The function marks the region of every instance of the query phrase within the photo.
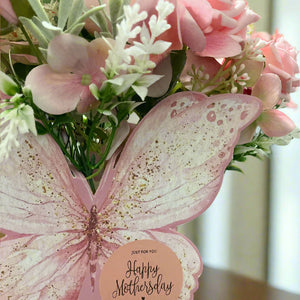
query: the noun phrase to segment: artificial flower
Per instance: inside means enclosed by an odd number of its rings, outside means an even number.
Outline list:
[[[242,51],[241,43],[245,40],[248,25],[259,20],[259,16],[249,8],[245,0],[233,0],[229,1],[213,0],[206,0],[211,6],[213,11],[211,23],[203,29],[206,41],[206,45],[204,50],[200,52],[200,55],[220,58],[237,55]]]
[[[104,75],[99,69],[105,65],[105,60],[108,54],[109,47],[105,41],[100,38],[96,39],[89,43],[83,38],[69,34],[62,34],[55,37],[49,44],[47,60],[48,64],[41,65],[33,69],[28,75],[26,79],[25,85],[31,89],[34,103],[46,112],[52,114],[61,114],[72,111],[77,108],[78,112],[82,113],[88,110],[95,105],[97,105],[97,100],[90,92],[89,87],[93,82],[100,89],[102,82],[106,79]]]
[[[280,77],[282,86],[282,95],[286,100],[290,100],[289,94],[295,91],[296,88],[300,85],[300,81],[295,75],[299,72],[299,68],[297,62],[297,57],[298,51],[285,39],[283,35],[276,31],[274,35],[272,36],[265,33],[256,33],[255,36],[259,37],[264,40],[268,42],[266,46],[261,49],[265,57],[265,62],[266,66],[263,72],[266,73],[272,73],[276,74]]]
[[[246,143],[251,141],[256,131],[258,125],[266,135],[270,137],[279,137],[287,135],[295,129],[295,125],[293,121],[285,114],[277,109],[276,110],[276,105],[280,104],[281,98],[281,82],[280,77],[276,75],[271,73],[266,73],[268,74],[263,74],[254,86],[251,95],[257,97],[262,101],[263,107],[262,112],[255,122],[254,122],[247,128],[242,132],[239,142],[241,144]]]
[[[242,0],[225,1],[213,0],[195,1],[191,0],[177,1],[169,1],[175,5],[176,9],[174,13],[170,15],[168,21],[171,25],[171,29],[165,33],[161,39],[168,41],[172,41],[172,47],[168,50],[181,49],[182,45],[186,45],[194,51],[198,52],[202,56],[209,56],[219,58],[236,55],[240,53],[242,49],[240,43],[245,39],[246,35],[247,26],[251,23],[255,22],[259,19],[258,15],[248,8],[246,1]],[[153,12],[156,1],[138,0],[132,0],[131,3],[139,3],[144,11]]]

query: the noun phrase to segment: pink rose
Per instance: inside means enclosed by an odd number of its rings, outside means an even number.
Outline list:
[[[205,49],[199,54],[203,56],[208,56],[221,58],[225,57],[234,56],[240,53],[242,49],[240,44],[245,38],[248,25],[257,21],[259,17],[256,13],[250,10],[245,0],[206,0],[212,6],[212,20],[210,24],[202,29],[204,33],[206,41]]]
[[[1,0],[0,5],[0,15],[8,21],[8,22],[12,24],[16,24],[18,23],[18,19],[16,15],[10,2],[10,0]]]
[[[272,73],[276,74],[280,77],[282,86],[281,92],[285,98],[289,99],[289,94],[295,91],[300,84],[300,80],[294,76],[296,75],[294,74],[299,73],[299,68],[297,62],[297,55],[298,53],[295,48],[288,43],[283,36],[283,35],[276,32],[273,36],[269,36],[269,41],[267,35],[256,34],[256,36],[260,37],[268,42],[266,46],[261,49],[265,57],[266,62],[266,66],[263,73]]]
[[[167,21],[172,27],[160,37],[160,39],[172,42],[172,47],[168,50],[181,49],[183,45],[187,45],[192,50],[198,52],[201,56],[222,57],[227,57],[236,55],[240,53],[242,49],[240,43],[245,39],[247,25],[259,20],[259,16],[249,9],[245,0],[229,0],[225,1],[217,0],[204,0],[200,1],[190,0],[180,0],[182,1],[168,0],[175,5],[175,11],[169,16]],[[131,4],[136,3],[140,3],[141,9],[148,12],[148,15],[155,14],[155,7],[158,1],[140,0],[131,0]]]

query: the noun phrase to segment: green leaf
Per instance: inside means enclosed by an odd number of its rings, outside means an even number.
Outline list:
[[[15,94],[19,92],[19,86],[15,83],[16,82],[7,75],[4,72],[0,71],[0,91],[1,91],[5,94],[10,96],[14,96]]]
[[[67,27],[70,28],[77,20],[81,15],[83,11],[84,7],[84,5],[83,0],[73,0],[72,2],[72,6],[71,6],[68,20]]]
[[[48,133],[47,129],[39,122],[37,120],[35,123],[38,135],[43,135]]]
[[[118,20],[123,14],[123,0],[109,0],[109,7],[111,22],[113,26],[113,35],[116,36],[117,32],[117,27],[116,27]]]
[[[184,50],[179,50],[175,51],[172,51],[170,55],[172,68],[172,79],[170,85],[169,90],[173,89],[178,81],[179,78],[182,72],[186,62],[186,51]]]
[[[117,116],[120,123],[123,120],[133,112],[138,106],[142,104],[142,102],[128,101],[124,101],[126,102],[120,102],[117,107],[118,107],[118,111]]]
[[[15,13],[18,17],[21,16],[26,17],[31,19],[35,14],[28,0],[10,0],[11,3]]]
[[[24,17],[20,17],[20,20],[23,24],[32,34],[38,41],[40,47],[45,48],[49,47],[48,46],[48,42],[41,31],[35,23],[31,20]]]
[[[43,6],[39,0],[28,0],[29,3],[39,19],[42,21],[45,21],[50,23],[50,21],[46,12]]]
[[[54,118],[55,118],[53,123],[53,127],[59,127],[59,126],[71,123],[75,122],[74,121],[74,119],[68,114],[63,114],[61,115],[55,115]]]
[[[241,168],[238,167],[231,164],[229,164],[226,168],[226,170],[236,171],[242,173],[244,173]]]
[[[96,136],[98,138],[102,141],[107,140],[108,137],[106,133],[100,128],[95,128],[94,131],[94,133]]]
[[[63,30],[66,24],[67,20],[69,16],[70,8],[70,0],[60,0],[58,14],[58,27],[62,29]]]

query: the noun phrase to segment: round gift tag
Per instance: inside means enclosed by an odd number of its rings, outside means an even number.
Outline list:
[[[171,300],[178,299],[182,288],[183,280],[182,268],[179,260],[174,252],[164,244],[153,240],[137,240],[121,247],[113,253],[104,266],[100,278],[100,291],[101,299],[106,300],[110,300],[114,299],[121,300]]]

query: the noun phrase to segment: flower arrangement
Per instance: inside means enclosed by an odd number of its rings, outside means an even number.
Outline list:
[[[2,234],[0,248],[4,255],[0,265],[4,270],[0,276],[0,295],[18,297],[23,294],[26,299],[74,299],[93,292],[84,290],[85,272],[79,272],[89,264],[93,290],[100,275],[95,271],[98,258],[101,270],[107,258],[119,247],[129,241],[140,239],[152,239],[160,241],[172,248],[179,258],[183,271],[183,286],[178,297],[182,299],[192,299],[202,267],[199,255],[187,240],[176,232],[175,226],[194,218],[210,205],[219,189],[225,168],[237,170],[236,162],[245,160],[248,155],[259,157],[270,154],[272,144],[286,145],[300,134],[294,123],[281,109],[297,107],[289,95],[300,85],[298,77],[297,52],[278,31],[271,35],[251,29],[259,16],[250,9],[245,0],[222,1],[218,0],[193,1],[153,0],[73,0],[21,0],[1,0],[1,24],[0,48],[1,56],[0,87],[0,230]],[[36,276],[41,272],[49,265],[54,266],[42,279]],[[61,277],[68,273],[71,279],[62,286]],[[37,262],[23,262],[32,258],[25,248],[30,249]],[[161,177],[169,187],[160,186]],[[197,124],[200,113],[206,116]],[[15,257],[15,252],[22,256],[22,261]],[[31,277],[31,284],[24,284]]]

